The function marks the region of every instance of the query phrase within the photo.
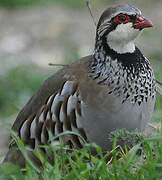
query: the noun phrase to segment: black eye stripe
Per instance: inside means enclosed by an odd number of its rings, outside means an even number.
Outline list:
[[[135,15],[131,15],[130,18],[133,23],[135,23],[137,16]]]

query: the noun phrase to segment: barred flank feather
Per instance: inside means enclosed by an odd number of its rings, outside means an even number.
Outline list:
[[[81,115],[81,110],[79,96],[79,92],[78,85],[72,81],[66,81],[63,85],[59,92],[48,97],[46,103],[41,107],[39,111],[35,114],[30,115],[22,124],[19,129],[18,134],[21,139],[32,148],[36,148],[40,145],[46,145],[51,142],[49,138],[49,134],[56,136],[63,132],[70,131],[74,132],[81,135],[86,141],[87,139],[86,135],[78,120]],[[57,140],[58,142],[62,142],[69,145],[73,148],[82,148],[84,144],[83,143],[82,139],[78,136],[74,134],[70,134],[65,136],[60,136]],[[6,161],[13,158],[12,154],[9,152],[5,160]],[[13,148],[11,147],[10,151],[13,151]],[[19,154],[18,150],[14,150]]]

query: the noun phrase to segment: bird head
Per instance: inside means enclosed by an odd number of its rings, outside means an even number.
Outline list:
[[[97,28],[97,33],[96,40],[102,39],[106,40],[106,42],[109,46],[112,49],[118,53],[122,53],[133,52],[135,49],[134,41],[139,34],[144,28],[148,28],[153,26],[152,22],[144,17],[142,16],[141,11],[137,8],[131,5],[127,4],[122,4],[124,5],[119,5],[111,7],[105,10],[101,16],[98,23]]]

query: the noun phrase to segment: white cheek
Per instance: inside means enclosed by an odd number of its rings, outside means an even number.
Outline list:
[[[132,26],[132,23],[128,23],[126,24],[122,24],[118,25],[116,29],[108,34],[107,39],[108,42],[113,41],[119,42],[123,41],[127,42],[132,41],[137,37],[140,31],[136,29],[135,30]]]

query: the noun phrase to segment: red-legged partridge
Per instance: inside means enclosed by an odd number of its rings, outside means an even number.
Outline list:
[[[117,129],[124,128],[131,131],[144,131],[151,118],[153,112],[155,100],[155,81],[154,74],[149,61],[134,44],[136,38],[144,28],[152,27],[152,23],[141,15],[141,11],[135,7],[127,4],[109,7],[103,13],[100,18],[97,26],[94,52],[92,55],[85,57],[74,63],[66,66],[44,82],[42,86],[28,102],[18,115],[16,120],[12,128],[24,142],[34,149],[37,145],[47,144],[49,139],[49,132],[54,136],[66,131],[72,131],[80,134],[86,141],[96,143],[104,149],[109,149],[110,145],[109,134]],[[82,140],[77,136],[68,135],[57,139],[75,148],[80,148],[84,145]],[[11,146],[5,160],[9,161],[13,161],[12,150]]]

